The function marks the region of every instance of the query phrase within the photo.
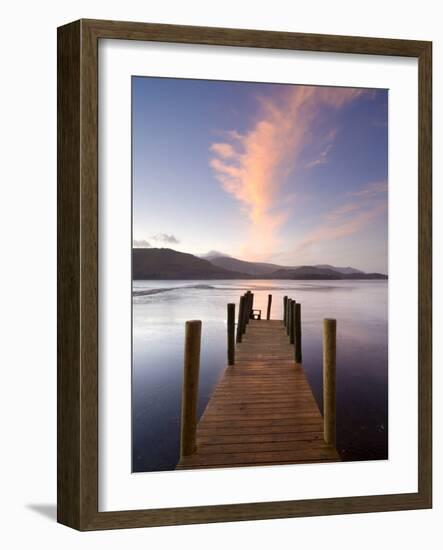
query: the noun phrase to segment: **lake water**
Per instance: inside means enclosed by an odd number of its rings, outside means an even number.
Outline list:
[[[184,328],[186,320],[199,319],[203,321],[198,415],[201,415],[226,365],[226,304],[230,302],[238,303],[240,295],[250,289],[254,294],[254,307],[266,312],[268,293],[273,295],[271,318],[282,319],[283,296],[287,295],[301,303],[303,366],[318,404],[322,409],[322,319],[328,317],[337,318],[337,448],[343,460],[366,460],[387,459],[388,452],[388,281],[298,281],[240,280],[188,281],[133,281],[133,472],[174,470],[179,458],[181,392],[183,368]]]

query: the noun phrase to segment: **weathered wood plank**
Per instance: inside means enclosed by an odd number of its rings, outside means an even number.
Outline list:
[[[278,442],[274,441],[268,442],[241,442],[212,444],[202,443],[198,455],[238,453],[249,452],[258,453],[274,451],[290,451],[292,450],[301,452],[306,450],[317,449],[328,451],[332,450],[321,440],[296,440],[292,441],[286,441]]]
[[[288,403],[278,406],[271,403],[245,404],[239,404],[222,401],[220,406],[213,406],[205,412],[205,419],[208,415],[221,416],[232,415],[244,417],[245,413],[249,415],[262,414],[264,415],[269,413],[274,414],[279,414],[283,416],[292,416],[295,412],[304,414],[311,413],[317,415],[317,411],[314,410],[310,404],[304,404],[300,402],[289,404]],[[295,404],[298,408],[293,408]]]
[[[265,420],[261,421],[257,420],[253,420],[243,423],[241,421],[228,419],[224,418],[219,421],[207,421],[201,431],[198,431],[198,436],[202,433],[208,433],[210,429],[213,433],[222,433],[218,430],[223,430],[223,433],[237,433],[241,430],[248,429],[250,433],[271,433],[275,430],[276,433],[282,433],[291,429],[295,432],[300,430],[302,425],[306,431],[318,431],[323,430],[323,424],[315,419],[309,418],[297,418],[281,419]],[[225,429],[225,427],[230,429]]]
[[[289,411],[285,410],[284,412],[275,413],[271,412],[264,412],[261,414],[258,410],[255,413],[251,412],[247,413],[248,421],[266,421],[285,420],[289,421],[295,419],[303,420],[304,419],[318,420],[318,413],[314,411],[301,412],[297,411]],[[212,422],[224,421],[226,418],[230,421],[244,421],[245,415],[240,413],[231,413],[230,411],[226,412],[205,413],[202,421],[211,423]]]
[[[323,436],[323,420],[302,367],[294,361],[294,348],[289,342],[283,322],[278,320],[258,321],[250,320],[247,329],[235,351],[236,364],[227,367],[198,424],[197,431],[197,451],[181,459],[177,469],[228,467],[339,461],[340,457],[334,447],[325,444]]]
[[[268,434],[291,433],[303,433],[319,431],[323,431],[323,426],[318,424],[315,425],[311,424],[285,425],[280,425],[260,426],[252,425],[235,426],[219,424],[218,426],[205,426],[197,429],[197,440],[202,435],[214,434],[219,435],[229,435]]]
[[[323,448],[324,449],[307,449],[284,451],[267,451],[247,452],[232,452],[226,453],[200,454],[200,452],[184,457],[181,461],[181,465],[221,465],[225,466],[232,464],[256,465],[262,462],[274,462],[278,463],[282,461],[332,459],[337,458],[336,450]]]
[[[203,466],[199,464],[195,465],[183,465],[179,464],[176,468],[178,470],[184,469],[188,470],[193,469],[201,469],[203,468],[208,469],[212,468],[214,469],[251,466],[276,466],[300,464],[327,463],[331,463],[339,461],[341,459],[337,458],[328,459],[322,458],[317,459],[309,459],[295,460],[295,459],[287,461],[280,460],[274,461],[265,461],[257,463],[248,464],[242,463],[244,462],[225,464],[207,464]]]
[[[297,441],[301,440],[308,441],[323,441],[323,432],[317,432],[282,433],[256,434],[246,434],[234,435],[236,434],[226,435],[214,434],[208,435],[200,434],[199,443],[207,445],[215,445],[229,443],[264,443],[288,441]]]

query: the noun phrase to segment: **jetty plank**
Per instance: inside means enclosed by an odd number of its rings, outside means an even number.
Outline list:
[[[235,364],[226,368],[197,426],[197,448],[194,453],[181,458],[176,469],[213,468],[285,464],[331,462],[341,460],[334,446],[325,443],[323,433],[323,419],[301,364],[294,362],[294,346],[290,344],[283,321],[275,320],[250,320],[241,343],[237,343],[235,351]]]

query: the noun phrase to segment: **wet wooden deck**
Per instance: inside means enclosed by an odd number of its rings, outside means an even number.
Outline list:
[[[211,468],[339,461],[340,457],[335,448],[325,444],[323,438],[323,419],[301,365],[294,362],[294,347],[290,344],[282,321],[251,320],[241,343],[236,345],[236,365],[227,367],[199,422],[197,430],[197,449],[194,454],[182,457],[176,469]]]

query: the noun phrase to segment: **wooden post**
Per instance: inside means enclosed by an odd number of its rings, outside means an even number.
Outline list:
[[[287,308],[286,315],[286,333],[289,337],[290,321],[290,311],[292,299],[290,298],[288,298],[286,308]]]
[[[286,334],[289,335],[290,333],[291,320],[290,315],[292,299],[290,298],[288,298],[287,305],[287,313],[286,315],[287,319],[286,330]]]
[[[241,343],[242,339],[243,329],[244,317],[245,301],[245,297],[244,295],[240,297],[240,299],[238,317],[236,339],[237,343]]]
[[[248,322],[249,317],[250,299],[250,292],[248,291],[244,296],[244,307],[243,311],[242,332],[243,335],[246,331],[246,329]]]
[[[235,365],[235,303],[228,303],[227,306],[227,349],[228,365]]]
[[[290,344],[294,344],[295,340],[295,314],[296,304],[295,300],[291,300],[290,305],[290,310],[289,314],[290,320],[289,330]]]
[[[198,400],[199,371],[200,363],[201,331],[202,323],[200,320],[186,321],[185,330],[184,371],[184,376],[182,392],[181,434],[180,453],[182,457],[192,454],[196,451],[197,404]]]
[[[283,301],[283,318],[284,326],[286,326],[287,318],[286,320],[287,308],[287,304],[288,296],[284,296]]]
[[[301,304],[296,302],[294,310],[294,330],[295,358],[295,362],[300,363],[302,362],[302,343],[301,320]]]
[[[248,320],[250,320],[250,316],[252,313],[252,312],[254,305],[254,293],[251,292],[250,295],[250,307],[248,316]]]
[[[250,308],[251,292],[248,290],[245,295],[245,324],[246,326],[249,322]]]
[[[266,319],[269,320],[270,320],[271,314],[272,296],[272,294],[269,294],[268,297],[267,311],[267,315]]]
[[[248,307],[247,320],[249,324],[250,318],[250,316],[253,308],[253,304],[254,294],[250,291],[248,291]]]
[[[326,444],[335,446],[336,442],[336,319],[323,319],[323,406],[324,428],[324,440]]]

